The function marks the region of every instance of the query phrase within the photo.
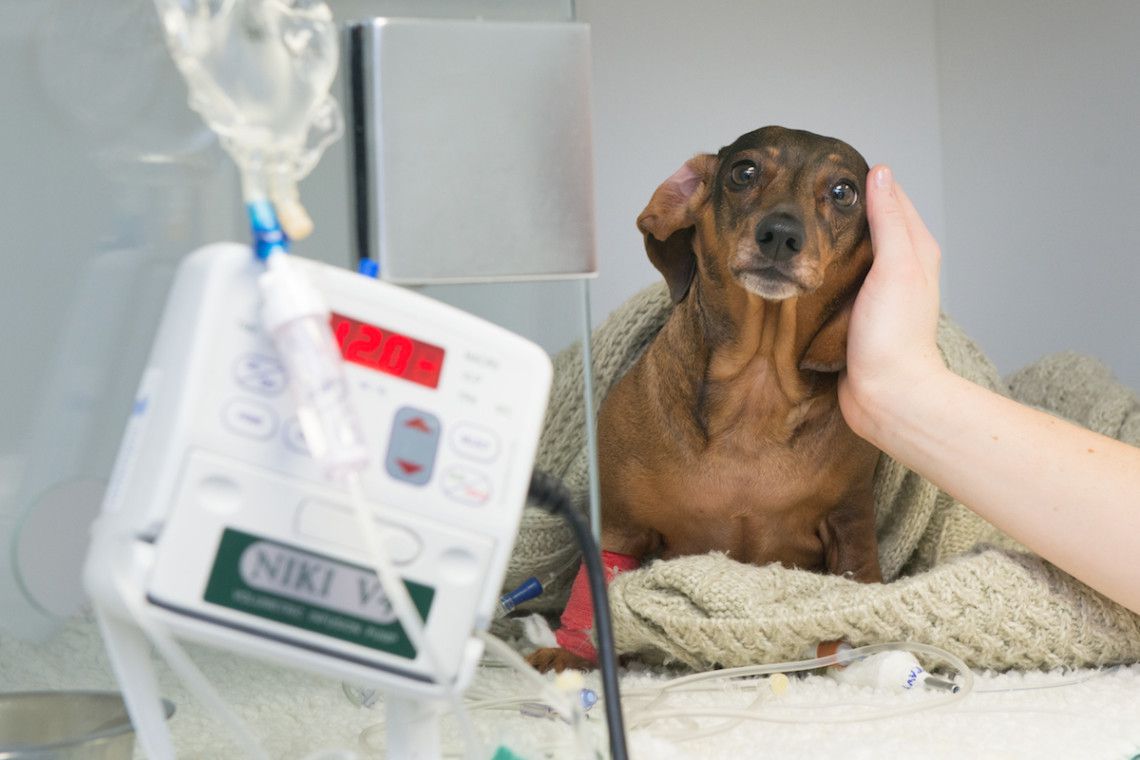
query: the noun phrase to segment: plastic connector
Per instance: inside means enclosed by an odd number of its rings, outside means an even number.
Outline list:
[[[282,229],[272,205],[266,198],[247,202],[246,206],[251,228],[254,252],[258,259],[262,261],[267,261],[279,254],[286,254],[289,249],[289,238]]]
[[[348,472],[362,469],[368,462],[368,453],[358,421],[350,404],[348,384],[341,357],[330,327],[329,312],[322,296],[303,275],[295,270],[287,256],[273,255],[267,261],[267,271],[258,279],[263,298],[262,322],[273,341],[287,373],[297,409],[298,422],[312,457],[324,467],[330,479],[339,483]]]
[[[368,258],[359,260],[358,269],[358,273],[371,278],[375,279],[379,277],[379,263],[373,259],[366,259]]]
[[[514,590],[501,596],[497,605],[494,617],[498,619],[503,618],[520,605],[541,595],[544,590],[542,583],[534,576],[527,579]]]
[[[951,681],[930,675],[910,652],[898,650],[874,654],[864,658],[853,660],[845,665],[829,668],[828,673],[839,682],[881,689],[909,691],[919,686],[956,693],[959,687]]]

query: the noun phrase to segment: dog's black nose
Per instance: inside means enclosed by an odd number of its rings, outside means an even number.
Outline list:
[[[805,237],[804,225],[792,215],[782,212],[768,214],[757,226],[755,236],[761,252],[773,261],[788,260],[802,249]]]

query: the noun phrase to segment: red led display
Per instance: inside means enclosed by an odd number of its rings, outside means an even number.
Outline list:
[[[331,325],[342,354],[345,360],[434,389],[438,384],[445,355],[444,349],[387,329],[368,324],[337,313],[331,313]]]

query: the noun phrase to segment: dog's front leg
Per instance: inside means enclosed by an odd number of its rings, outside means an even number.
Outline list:
[[[823,519],[819,531],[824,550],[825,566],[828,572],[865,583],[882,583],[882,575],[879,562],[875,532],[874,503],[872,490],[869,484],[855,491]]]
[[[585,567],[583,562],[575,579],[567,605],[561,617],[561,624],[555,635],[560,646],[537,649],[525,659],[539,671],[592,670],[597,666],[597,656],[591,636],[594,622],[593,603]],[[641,559],[659,543],[654,532],[642,529],[620,528],[603,526],[601,537],[602,561],[607,586],[617,574],[640,566]]]

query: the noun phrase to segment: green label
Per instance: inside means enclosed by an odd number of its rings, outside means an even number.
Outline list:
[[[415,649],[396,616],[374,570],[227,528],[221,539],[204,597],[206,601],[280,623],[410,659],[415,657]],[[405,580],[404,584],[421,618],[426,620],[434,594],[434,588]]]

